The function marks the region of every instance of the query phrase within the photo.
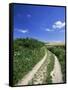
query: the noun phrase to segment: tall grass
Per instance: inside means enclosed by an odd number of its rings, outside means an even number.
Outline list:
[[[32,70],[32,69],[35,65],[37,63],[42,59],[45,54],[45,50],[44,43],[41,42],[33,39],[29,39],[27,38],[25,39],[18,39],[14,40],[14,52],[13,67],[13,84],[14,86],[17,82],[18,84],[18,81],[22,79],[24,76],[25,75],[31,70]]]
[[[49,55],[50,53],[50,57],[48,57],[49,62],[47,66],[47,75],[46,80],[46,84],[51,84],[52,82],[52,76],[50,75],[52,70],[53,70],[54,66],[54,57],[52,53],[50,51]]]
[[[47,48],[57,56],[59,61],[61,65],[61,68],[63,76],[63,81],[66,82],[66,71],[65,64],[66,66],[65,59],[65,46],[55,46]]]

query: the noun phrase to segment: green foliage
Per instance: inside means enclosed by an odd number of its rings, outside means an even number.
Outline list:
[[[55,54],[58,58],[61,65],[61,68],[63,76],[63,80],[65,83],[65,71],[66,73],[65,68],[65,46],[52,46],[54,47],[49,47],[48,49]]]
[[[34,39],[31,39],[27,38],[25,39],[18,39],[14,40],[14,53],[13,68],[13,84],[16,84],[19,80],[23,78],[23,76],[29,72],[35,65],[37,62],[38,64],[38,61],[42,59],[42,58],[45,54],[45,48],[44,43],[41,42]]]
[[[33,49],[37,48],[41,48],[44,44],[42,41],[40,44],[40,41],[30,38],[26,38],[22,39],[17,39],[14,41],[14,45],[16,48],[15,49],[22,47],[27,48]],[[17,47],[18,46],[20,47]]]
[[[51,84],[52,83],[52,79],[51,74],[50,76],[52,69],[53,71],[54,65],[54,57],[52,53],[50,53],[51,55],[49,59],[49,64],[47,66],[47,75],[46,82],[47,84]]]

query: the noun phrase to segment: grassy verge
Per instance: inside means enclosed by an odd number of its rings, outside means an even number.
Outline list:
[[[66,77],[65,73],[66,75],[65,64],[65,46],[55,46],[47,48],[57,56],[59,61],[61,65],[61,68],[63,76],[63,81],[66,82]]]
[[[45,54],[45,50],[44,43],[41,42],[33,39],[29,39],[27,38],[25,39],[20,39],[14,40],[14,52],[13,67],[13,84],[14,86],[17,82],[18,84],[18,81],[22,79],[24,76],[25,75],[32,69],[35,65],[36,64],[40,61],[38,60],[41,60]]]
[[[54,57],[52,53],[49,54],[51,54],[48,60],[49,60],[49,62],[47,68],[47,74],[46,83],[49,84],[50,83],[51,84],[52,83],[52,79],[51,74],[50,76],[52,69],[53,71],[54,65]]]

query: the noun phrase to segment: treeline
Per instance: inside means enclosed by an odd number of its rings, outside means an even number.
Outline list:
[[[33,49],[37,49],[40,48],[45,45],[44,43],[39,41],[35,39],[29,38],[25,38],[21,39],[22,38],[14,40],[14,49],[20,48],[21,47]]]

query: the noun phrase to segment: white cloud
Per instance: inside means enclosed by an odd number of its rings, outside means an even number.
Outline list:
[[[54,30],[47,28],[44,30],[49,32],[53,31],[54,31]]]
[[[24,33],[22,34],[28,33],[28,30],[26,29],[19,29],[19,32]]]
[[[61,29],[65,26],[65,22],[60,21],[56,21],[52,26],[53,29]]]
[[[48,27],[46,30],[47,31],[51,31]]]
[[[42,27],[40,27],[41,29],[48,32],[52,32],[56,30],[60,32],[64,32],[65,28],[64,30],[65,24],[66,23],[61,21],[57,21],[52,25],[50,26],[52,27],[47,27],[46,29],[45,24],[42,24]]]

